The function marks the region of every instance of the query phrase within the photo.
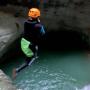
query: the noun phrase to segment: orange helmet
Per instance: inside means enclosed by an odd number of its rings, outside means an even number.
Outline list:
[[[28,13],[28,16],[34,18],[36,18],[40,16],[40,10],[36,8],[31,8]]]

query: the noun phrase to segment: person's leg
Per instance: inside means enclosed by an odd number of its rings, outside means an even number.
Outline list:
[[[35,46],[35,51],[34,56],[37,57],[38,57],[38,45]]]
[[[34,54],[33,58],[34,57],[37,57],[38,55],[38,45],[34,44],[30,45],[29,47],[32,51]]]
[[[25,63],[20,66],[21,67],[15,68],[13,70],[13,77],[12,75],[13,79],[14,79],[18,73],[22,70],[27,67],[32,58],[31,56],[31,58],[27,57],[25,60]]]
[[[20,66],[21,67],[16,68],[16,72],[18,73],[19,72],[28,66],[28,65],[29,64],[25,63]]]

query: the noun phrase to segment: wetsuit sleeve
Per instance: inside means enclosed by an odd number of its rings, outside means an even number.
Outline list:
[[[24,24],[24,28],[23,32],[22,37],[27,38],[27,37],[29,33],[29,26],[28,21],[25,21]]]
[[[43,26],[42,24],[40,33],[43,35],[45,34],[45,30]]]
[[[24,22],[24,29],[21,35],[21,37],[24,37],[26,32],[25,30],[26,28],[26,22]]]
[[[39,23],[40,24],[37,24],[36,23],[35,28],[37,28],[42,36],[43,35],[45,34],[45,30],[43,25]]]
[[[24,38],[26,34],[27,35],[26,29],[27,30],[26,26],[27,22],[24,22],[24,32],[23,34]]]

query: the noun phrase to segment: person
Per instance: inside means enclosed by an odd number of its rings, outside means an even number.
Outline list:
[[[30,65],[31,65],[31,64],[34,60],[38,58],[37,53],[38,55],[38,46],[43,36],[44,34],[45,36],[45,32],[44,27],[41,23],[39,18],[40,16],[40,10],[37,8],[31,8],[28,13],[28,19],[25,21],[24,26],[24,32],[21,39],[21,49],[22,51],[25,55],[26,56],[25,63],[20,66],[21,67],[15,68],[13,70],[13,78],[15,78],[18,73],[19,72],[25,68],[26,67]]]

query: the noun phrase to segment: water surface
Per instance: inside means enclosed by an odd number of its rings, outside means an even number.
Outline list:
[[[18,88],[22,90],[80,90],[86,85],[90,84],[90,60],[86,57],[84,53],[73,53],[63,54],[55,52],[42,52],[44,53],[40,54],[39,59],[36,60],[31,66],[26,68],[19,73],[17,77],[14,81],[14,83],[16,86]],[[10,61],[2,66],[2,68],[5,72],[7,74],[11,77],[11,72],[13,68],[18,66],[25,61],[23,57],[20,57],[20,58]],[[90,90],[90,89],[86,89],[89,90]]]

